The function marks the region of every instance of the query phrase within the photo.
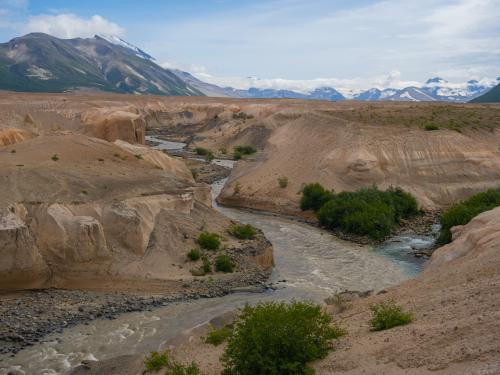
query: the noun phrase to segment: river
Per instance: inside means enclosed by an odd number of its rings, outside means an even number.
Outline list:
[[[173,304],[150,311],[123,314],[115,320],[96,320],[88,324],[65,329],[62,333],[49,336],[42,342],[19,352],[14,357],[4,360],[0,368],[0,375],[7,375],[11,370],[13,374],[30,374],[45,375],[64,374],[85,359],[105,359],[124,354],[143,353],[161,349],[166,342],[184,331],[206,322],[218,315],[246,304],[266,300],[280,300],[305,299],[319,302],[337,292],[348,290],[354,291],[379,290],[401,282],[417,274],[423,266],[423,261],[408,254],[411,247],[425,247],[432,246],[432,236],[398,236],[375,248],[360,246],[340,240],[323,230],[298,221],[269,214],[253,212],[218,206],[214,199],[213,206],[231,219],[250,224],[262,230],[273,245],[275,265],[270,281],[276,288],[263,293],[236,293],[218,298],[196,300]],[[169,142],[153,137],[147,139],[156,142],[158,149],[178,151],[186,145],[178,142]],[[218,195],[226,181],[222,180],[211,185],[213,198]],[[232,166],[233,161],[223,160],[212,161],[223,166]]]

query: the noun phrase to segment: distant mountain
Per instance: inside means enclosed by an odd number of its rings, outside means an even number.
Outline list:
[[[0,44],[0,89],[19,91],[58,92],[86,89],[125,93],[169,95],[204,95],[199,90],[185,82],[170,70],[158,66],[150,55],[117,37],[101,36],[85,39],[61,39],[42,33],[32,33],[12,40],[7,43]]]
[[[500,103],[500,84],[499,84],[484,94],[472,100],[473,103]],[[500,77],[496,80],[500,81]]]
[[[428,101],[466,102],[484,93],[492,87],[492,85],[485,85],[475,80],[471,80],[464,84],[452,84],[439,77],[435,77],[426,81],[426,83],[420,87],[408,87],[401,89],[387,88],[383,89],[375,88],[355,93],[351,92],[342,93],[331,87],[322,87],[308,93],[303,93],[289,90],[277,89],[261,89],[253,87],[247,90],[230,88],[230,87],[223,89],[223,96],[245,98],[279,98],[302,99],[309,99],[337,101],[348,99],[362,101],[377,101],[381,100],[396,101],[413,101],[417,102]]]

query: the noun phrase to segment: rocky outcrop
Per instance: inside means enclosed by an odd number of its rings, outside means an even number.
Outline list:
[[[36,245],[34,238],[22,218],[25,214],[23,206],[12,206],[0,210],[0,289],[5,289],[34,288],[42,286],[50,278],[50,271]]]
[[[15,144],[34,137],[35,135],[28,131],[20,129],[10,128],[0,129],[0,146],[5,146]]]
[[[81,114],[82,127],[85,134],[112,142],[116,140],[122,140],[131,143],[136,143],[145,144],[145,133],[146,123],[143,117],[136,108],[104,108],[86,111]]]

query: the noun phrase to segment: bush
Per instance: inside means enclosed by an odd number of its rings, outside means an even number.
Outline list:
[[[196,154],[201,156],[205,156],[209,154],[210,152],[211,154],[211,151],[207,149],[200,147],[196,147],[195,150]]]
[[[228,255],[218,255],[215,261],[215,267],[217,272],[231,273],[234,269],[234,264],[231,259]]]
[[[232,335],[233,331],[233,327],[231,326],[224,326],[224,327],[217,329],[213,327],[211,327],[211,329],[209,333],[204,338],[204,342],[215,346],[218,346],[224,342]]]
[[[309,361],[325,357],[330,349],[332,340],[344,334],[343,331],[331,325],[331,317],[322,311],[320,306],[307,302],[293,302],[288,304],[283,302],[267,302],[253,306],[246,306],[235,325],[233,334],[229,337],[227,346],[221,360],[225,367],[223,374],[253,375],[258,374],[310,374],[314,371],[306,365]]]
[[[210,273],[212,271],[212,267],[210,261],[209,262],[208,258],[205,257],[201,259],[203,263],[201,269],[202,270],[204,274]]]
[[[254,147],[246,145],[239,145],[234,148],[234,159],[237,160],[241,159],[242,157],[256,153],[257,151]]]
[[[372,318],[370,321],[371,326],[374,331],[378,331],[392,328],[392,327],[404,325],[409,324],[412,320],[412,314],[407,312],[403,311],[402,307],[391,301],[389,302],[383,302],[379,304],[375,304],[370,306],[370,310],[372,311]]]
[[[432,122],[429,122],[424,125],[424,129],[427,131],[432,131],[439,130],[439,126],[436,124]]]
[[[146,356],[145,363],[146,369],[150,371],[157,371],[165,367],[169,364],[169,360],[168,353],[166,352],[159,354],[161,353],[156,352],[152,352],[147,358]]]
[[[332,192],[326,190],[323,186],[318,183],[312,183],[305,186],[302,191],[302,196],[300,204],[302,210],[309,210],[318,211],[327,201],[331,199],[333,195]]]
[[[279,187],[284,189],[285,188],[288,186],[288,178],[285,176],[281,176],[283,177],[279,177],[278,180]]]
[[[239,239],[251,239],[255,236],[257,232],[255,228],[251,225],[250,224],[242,225],[235,224],[229,228],[228,233]]]
[[[214,251],[219,249],[221,243],[219,237],[220,236],[215,233],[206,232],[202,232],[197,238],[197,242],[203,249],[212,250]]]
[[[59,156],[56,154],[55,154],[50,158],[54,161],[58,161],[59,160]]]
[[[200,371],[198,365],[192,361],[190,365],[185,365],[177,362],[170,359],[168,352],[160,353],[156,352],[152,352],[147,358],[146,356],[145,365],[147,370],[156,372],[166,367],[165,375],[199,375]]]
[[[192,261],[196,261],[201,258],[201,251],[197,248],[192,248],[187,254],[188,259]]]
[[[417,202],[413,196],[399,188],[391,188],[385,191],[380,191],[377,187],[373,187],[351,192],[342,192],[338,194],[332,194],[330,199],[317,211],[317,216],[321,225],[330,229],[340,229],[346,232],[361,235],[367,235],[376,240],[380,240],[389,235],[393,229],[401,219],[410,217],[418,212]]]
[[[467,199],[453,206],[442,214],[440,219],[441,227],[440,235],[437,243],[444,244],[451,242],[452,237],[451,232],[451,227],[458,225],[465,225],[473,218],[482,212],[490,210],[500,205],[500,189],[491,189],[484,192],[474,195]]]
[[[199,174],[199,170],[195,168],[193,168],[192,170],[191,168],[192,177],[196,180],[198,178]]]

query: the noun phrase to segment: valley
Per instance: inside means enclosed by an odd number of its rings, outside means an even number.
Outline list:
[[[498,208],[481,214],[465,226],[454,228],[454,241],[419,259],[412,253],[435,248],[431,220],[421,232],[411,224],[383,241],[361,244],[341,239],[318,225],[313,213],[300,210],[301,188],[315,181],[338,193],[376,185],[384,189],[396,185],[413,194],[420,208],[434,214],[475,193],[497,187],[500,180],[500,106],[477,104],[347,102],[144,96],[73,93],[52,94],[0,93],[0,215],[1,272],[0,374],[60,374],[73,373],[142,374],[145,354],[168,348],[181,360],[195,359],[206,374],[220,374],[219,349],[201,342],[210,321],[218,321],[246,303],[300,299],[320,303],[337,293],[349,291],[356,297],[347,311],[331,314],[349,333],[334,344],[335,350],[312,365],[319,374],[401,374],[456,374],[467,370],[471,374],[494,374],[498,369],[498,242]],[[394,299],[416,315],[413,324],[380,333],[368,331],[369,304]],[[233,273],[210,271],[201,273],[205,260],[187,260],[188,251],[200,246],[201,233],[216,233],[221,241],[219,251],[203,250],[203,257],[214,267],[219,253],[227,254],[236,267]],[[250,224],[258,230],[253,239],[238,239],[227,232],[236,223]]]

